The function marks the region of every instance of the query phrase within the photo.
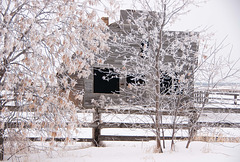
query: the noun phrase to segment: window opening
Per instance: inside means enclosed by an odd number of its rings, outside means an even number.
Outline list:
[[[181,91],[179,89],[179,79],[178,81],[177,76],[176,72],[175,74],[172,78],[168,73],[164,72],[166,73],[162,73],[162,75],[160,79],[160,93],[163,94],[169,95],[174,93],[177,94],[181,94]]]
[[[126,82],[127,80],[127,86],[130,84],[140,86],[141,85],[145,85],[144,75],[127,75]]]
[[[118,93],[119,95],[119,74],[118,74],[115,72],[114,72],[113,68],[94,68],[94,93]]]
[[[145,58],[147,55],[149,46],[149,42],[147,41],[143,41],[141,42],[140,53],[140,57]]]

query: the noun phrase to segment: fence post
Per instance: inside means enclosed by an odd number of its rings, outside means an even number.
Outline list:
[[[235,94],[234,97],[234,105],[237,105],[237,94]]]
[[[92,133],[93,145],[97,147],[100,146],[100,138],[99,138],[101,134],[101,130],[100,126],[101,120],[101,114],[99,112],[99,107],[97,106],[94,108],[95,110],[93,114],[93,124],[97,126],[96,127],[94,126],[92,130]]]
[[[204,104],[205,104],[209,102],[209,92],[207,92],[206,91],[205,96],[203,96],[205,100],[204,99]]]

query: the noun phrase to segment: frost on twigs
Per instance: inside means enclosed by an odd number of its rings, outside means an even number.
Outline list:
[[[120,21],[115,23],[111,27],[113,34],[111,41],[114,51],[111,52],[121,59],[122,59],[120,68],[115,70],[119,73],[121,83],[120,88],[120,95],[119,95],[129,109],[138,108],[144,115],[148,111],[154,110],[155,115],[151,115],[152,123],[154,123],[154,132],[156,136],[157,148],[157,152],[163,152],[165,136],[170,136],[172,141],[171,147],[174,151],[175,136],[188,129],[186,136],[188,136],[188,141],[187,148],[199,129],[198,123],[203,112],[207,106],[209,93],[216,88],[219,84],[227,81],[230,79],[238,78],[240,70],[236,68],[239,59],[231,63],[230,57],[219,57],[218,52],[224,48],[223,41],[219,44],[210,45],[211,35],[206,35],[201,32],[187,31],[170,31],[171,24],[175,22],[178,17],[188,12],[188,7],[192,5],[197,5],[202,1],[184,0],[177,1],[173,0],[156,0],[148,1],[134,0],[133,10],[122,10],[120,14]],[[237,104],[237,93],[235,96],[235,104]],[[205,87],[196,87],[200,85]],[[200,31],[205,31],[205,28]],[[195,100],[202,100],[199,102]]]
[[[188,7],[197,3],[191,0],[184,0],[176,1],[172,0],[154,1],[147,1],[135,0],[133,6],[133,10],[121,10],[120,21],[115,23],[116,27],[112,26],[114,36],[111,42],[115,48],[114,54],[117,53],[119,58],[123,58],[122,64],[118,70],[120,74],[121,79],[126,81],[121,86],[120,95],[128,107],[136,107],[144,113],[149,110],[155,110],[155,114],[150,116],[154,125],[154,131],[157,138],[157,148],[158,152],[163,152],[164,144],[164,130],[162,126],[165,123],[163,114],[168,111],[171,125],[172,149],[176,133],[179,129],[176,128],[177,123],[181,123],[177,114],[184,111],[188,111],[192,105],[191,101],[193,96],[193,92],[194,70],[197,65],[197,58],[195,55],[198,50],[199,33],[190,31],[169,31],[170,24],[175,22],[176,18],[188,12]]]
[[[108,50],[108,46],[106,42],[109,36],[107,32],[108,28],[97,15],[92,5],[99,4],[98,0],[93,1],[88,0],[82,1],[51,0],[47,1],[43,0],[38,1],[18,0],[10,1],[6,0],[2,0],[0,6],[1,6],[0,23],[0,104],[1,112],[0,116],[1,122],[1,126],[5,124],[5,131],[2,137],[14,130],[17,135],[23,136],[23,130],[26,131],[25,137],[33,135],[37,137],[60,137],[61,135],[66,137],[72,134],[70,131],[76,127],[77,117],[76,118],[77,107],[80,107],[84,92],[82,90],[75,90],[77,78],[71,78],[71,75],[77,75],[78,79],[88,77],[90,73],[90,66],[95,63],[95,55]],[[68,122],[74,123],[70,128],[66,126]],[[20,123],[24,123],[24,127],[20,127]],[[12,129],[9,127],[15,127],[16,129]],[[16,123],[11,125],[7,123]],[[78,103],[74,103],[77,99]]]

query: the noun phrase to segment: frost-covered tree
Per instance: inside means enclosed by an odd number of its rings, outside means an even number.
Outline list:
[[[111,49],[112,55],[118,59],[123,60],[121,68],[117,67],[114,69],[119,75],[122,80],[125,80],[125,85],[121,87],[119,94],[121,95],[123,100],[121,104],[125,104],[135,109],[139,109],[147,113],[148,109],[156,112],[152,117],[155,128],[157,147],[158,152],[163,152],[164,143],[164,139],[166,135],[166,129],[170,130],[170,136],[172,140],[171,147],[174,151],[174,139],[179,129],[188,127],[189,140],[187,146],[188,147],[196,132],[198,119],[203,111],[208,98],[203,98],[204,102],[195,105],[194,88],[195,77],[202,82],[207,82],[212,83],[213,79],[215,84],[209,84],[208,88],[215,87],[219,82],[236,75],[240,71],[233,68],[236,63],[231,64],[227,61],[226,64],[229,68],[225,73],[219,71],[219,65],[224,64],[224,61],[219,64],[215,62],[219,51],[223,48],[222,43],[218,46],[214,45],[209,47],[205,43],[209,41],[209,36],[203,35],[199,32],[189,31],[169,31],[171,24],[182,15],[188,13],[188,7],[201,3],[200,1],[186,0],[176,1],[172,0],[148,1],[134,0],[135,7],[134,10],[129,10],[121,11],[120,21],[110,25],[111,32]],[[220,73],[220,78],[215,78]]]
[[[176,123],[182,123],[180,122],[177,114],[183,112],[191,112],[193,93],[194,70],[197,65],[197,55],[199,34],[191,31],[185,32],[177,32],[169,31],[170,24],[174,22],[177,17],[187,12],[186,8],[196,3],[191,0],[171,1],[173,0],[162,0],[160,1],[135,1],[136,6],[135,10],[130,10],[122,11],[120,22],[115,24],[115,29],[113,26],[112,43],[112,52],[124,60],[121,68],[115,70],[122,75],[119,76],[126,77],[126,87],[120,90],[120,94],[122,94],[126,103],[133,105],[142,105],[142,110],[146,112],[148,108],[153,109],[157,112],[153,117],[153,121],[155,125],[155,129],[158,152],[163,152],[161,142],[162,138],[164,141],[163,116],[167,110],[171,116],[171,121],[172,139],[174,139],[176,131],[177,133]],[[174,148],[174,140],[172,140],[172,148]]]
[[[79,78],[86,78],[91,73],[89,68],[95,61],[95,55],[107,50],[109,46],[105,43],[109,36],[105,23],[97,16],[96,12],[92,6],[98,5],[101,1],[83,0],[85,1],[51,0],[0,0],[0,11],[0,107],[1,113],[0,117],[1,129],[1,159],[3,155],[3,139],[5,136],[10,138],[15,132],[15,136],[11,140],[17,140],[16,137],[25,137],[35,133],[36,136],[45,137],[51,137],[62,136],[69,137],[72,132],[76,127],[78,122],[76,113],[80,105],[75,105],[71,100],[82,102],[83,95],[83,91],[77,91],[73,89],[77,81],[69,77],[74,74]],[[23,148],[14,147],[11,149],[17,151]],[[69,96],[74,96],[73,99],[69,99]],[[111,11],[106,9],[107,14]],[[17,129],[10,129],[14,126]],[[110,5],[115,5],[112,1]]]
[[[219,43],[210,44],[209,42],[211,35],[207,35],[202,35],[200,50],[198,56],[198,65],[194,71],[195,75],[194,79],[196,84],[195,89],[195,95],[194,99],[195,103],[195,110],[193,115],[194,117],[191,124],[188,141],[186,147],[187,149],[189,146],[191,141],[193,140],[197,133],[197,130],[202,127],[197,124],[201,119],[202,115],[208,117],[209,114],[204,114],[204,112],[211,112],[215,119],[212,125],[218,127],[218,129],[222,127],[221,123],[227,123],[234,128],[234,122],[231,122],[231,117],[228,118],[232,112],[231,108],[238,107],[237,102],[237,96],[235,96],[238,92],[238,85],[236,84],[239,79],[239,74],[240,70],[238,66],[240,58],[235,58],[234,61],[231,57],[231,50],[227,51],[227,46],[224,44],[225,38]],[[232,96],[233,94],[232,99],[227,98],[229,102],[226,102],[226,95]],[[225,115],[221,114],[220,116],[221,111],[225,111]],[[216,131],[213,127],[210,131]],[[203,127],[206,126],[207,127],[209,125],[202,125]],[[221,51],[226,51],[223,56],[223,52]],[[219,95],[223,93],[223,96]],[[221,136],[220,134],[217,135]]]

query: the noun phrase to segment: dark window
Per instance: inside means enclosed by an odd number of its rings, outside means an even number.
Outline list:
[[[181,92],[180,92],[178,84],[179,80],[177,78],[177,74],[176,74],[172,77],[167,73],[162,73],[162,75],[160,79],[160,90],[161,94],[164,94],[169,95],[174,93],[177,94],[181,94]]]
[[[147,41],[143,41],[142,43],[141,41],[140,53],[140,57],[145,58],[146,57],[148,52],[149,42]]]
[[[119,93],[119,76],[117,73],[116,74],[112,68],[103,68],[105,69],[98,68],[94,68],[94,93]]]
[[[140,85],[144,85],[145,83],[144,78],[143,80],[144,76],[142,75],[127,75],[127,80],[126,78],[127,84],[127,85],[130,84],[140,86]]]

